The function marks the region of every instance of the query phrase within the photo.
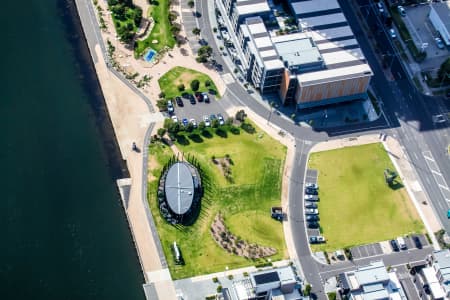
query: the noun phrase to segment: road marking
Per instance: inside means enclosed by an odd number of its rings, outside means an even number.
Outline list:
[[[439,187],[444,189],[448,191],[450,191],[450,189],[446,186],[442,186],[444,185],[439,184]]]
[[[434,170],[431,170],[431,172],[439,176],[443,176],[442,175],[440,172]]]

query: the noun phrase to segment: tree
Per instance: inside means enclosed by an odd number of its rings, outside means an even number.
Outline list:
[[[170,23],[171,23],[177,19],[177,13],[174,11],[170,11],[168,16]]]
[[[160,111],[166,111],[167,109],[167,100],[163,99],[161,99],[157,101],[157,107],[158,107]]]
[[[181,30],[181,26],[179,24],[175,23],[173,23],[170,30],[172,31],[170,32],[174,35],[178,34]]]
[[[185,85],[183,84],[179,84],[177,87],[180,92],[184,91],[185,89]]]
[[[157,131],[158,136],[161,138],[165,135],[166,131],[166,129],[164,128],[159,128]]]
[[[208,46],[210,45],[206,45],[201,47],[200,47],[198,51],[198,53],[199,57],[201,55],[205,55],[209,57],[212,55],[213,51],[212,47]]]
[[[196,80],[191,81],[190,86],[193,91],[197,91],[199,88],[200,83],[199,80],[195,79]]]
[[[303,292],[305,296],[309,296],[311,293],[311,285],[309,284],[307,284],[304,289],[304,292]]]
[[[185,128],[186,131],[188,132],[192,132],[194,130],[194,126],[190,121]]]
[[[204,121],[200,121],[202,122],[199,122],[198,126],[199,130],[203,131],[204,130],[206,126]]]
[[[246,115],[244,110],[240,110],[236,113],[235,118],[235,119],[241,122],[243,122],[245,119]]]
[[[213,119],[215,120],[212,120],[211,124],[213,128],[217,128],[219,125],[219,121],[217,119]]]
[[[194,7],[195,3],[193,0],[189,0],[187,4],[188,4],[188,6],[192,9]]]
[[[210,80],[206,80],[205,82],[205,86],[207,87],[211,86],[211,81]]]
[[[196,28],[193,29],[192,32],[194,35],[200,35],[201,30],[200,29],[196,27]]]

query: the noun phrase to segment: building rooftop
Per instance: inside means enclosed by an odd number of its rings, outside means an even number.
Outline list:
[[[308,28],[313,29],[317,27],[326,27],[331,25],[332,24],[345,23],[346,25],[347,21],[343,13],[332,13],[334,14],[323,15],[306,18],[300,18],[299,20],[300,26],[304,29]]]
[[[378,261],[370,264],[370,265],[358,268],[358,270],[354,272],[359,285],[363,285],[381,282],[389,280],[389,277],[383,262],[382,261]]]
[[[270,12],[270,8],[266,0],[237,0],[236,3],[236,11],[239,16],[242,16],[252,14],[267,12]]]
[[[325,11],[334,12],[338,9],[340,12],[340,6],[336,0],[316,0],[312,1],[307,1],[289,2],[294,14],[298,17],[306,16],[308,15],[312,15],[317,12],[321,11]]]
[[[167,202],[171,210],[176,214],[181,215],[187,212],[191,206],[193,201],[194,193],[194,180],[188,165],[184,162],[177,162],[171,166],[166,176],[165,186],[165,190]]]
[[[331,69],[309,72],[297,75],[297,78],[301,86],[305,86],[317,84],[321,82],[329,82],[347,79],[353,78],[364,77],[373,74],[371,68],[366,64],[360,64],[360,65]]]
[[[323,59],[318,49],[314,44],[310,38],[303,38],[294,40],[275,43],[275,48],[278,53],[280,57],[285,63],[287,67],[299,66],[315,64],[323,65]]]
[[[431,5],[434,10],[435,10],[441,21],[445,26],[450,33],[450,2],[440,2],[438,3],[432,3]]]

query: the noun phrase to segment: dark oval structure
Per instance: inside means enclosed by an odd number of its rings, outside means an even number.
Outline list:
[[[163,188],[164,195],[160,201],[160,210],[166,220],[173,224],[181,223],[187,225],[191,224],[194,222],[200,207],[200,200],[202,192],[200,175],[195,167],[189,163],[184,161],[180,161],[173,163],[163,175],[160,184],[160,188]]]

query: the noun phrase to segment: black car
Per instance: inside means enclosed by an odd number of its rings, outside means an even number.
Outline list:
[[[308,224],[307,222],[307,227],[311,229],[318,229],[320,226],[321,225],[317,222],[309,222]]]
[[[318,191],[316,189],[310,188],[305,188],[305,194],[312,195],[318,195]]]
[[[308,222],[312,222],[319,221],[320,217],[317,215],[306,215],[306,221]]]
[[[391,240],[390,243],[393,250],[393,251],[398,252],[399,250],[399,246],[396,240]]]
[[[182,101],[181,97],[176,96],[178,97],[176,97],[176,102],[179,107],[183,107],[184,105],[183,101]]]
[[[191,94],[189,94],[189,100],[191,104],[196,104],[196,102],[195,97]]]
[[[416,247],[416,248],[421,249],[422,249],[422,244],[418,236],[413,236],[412,238]]]

